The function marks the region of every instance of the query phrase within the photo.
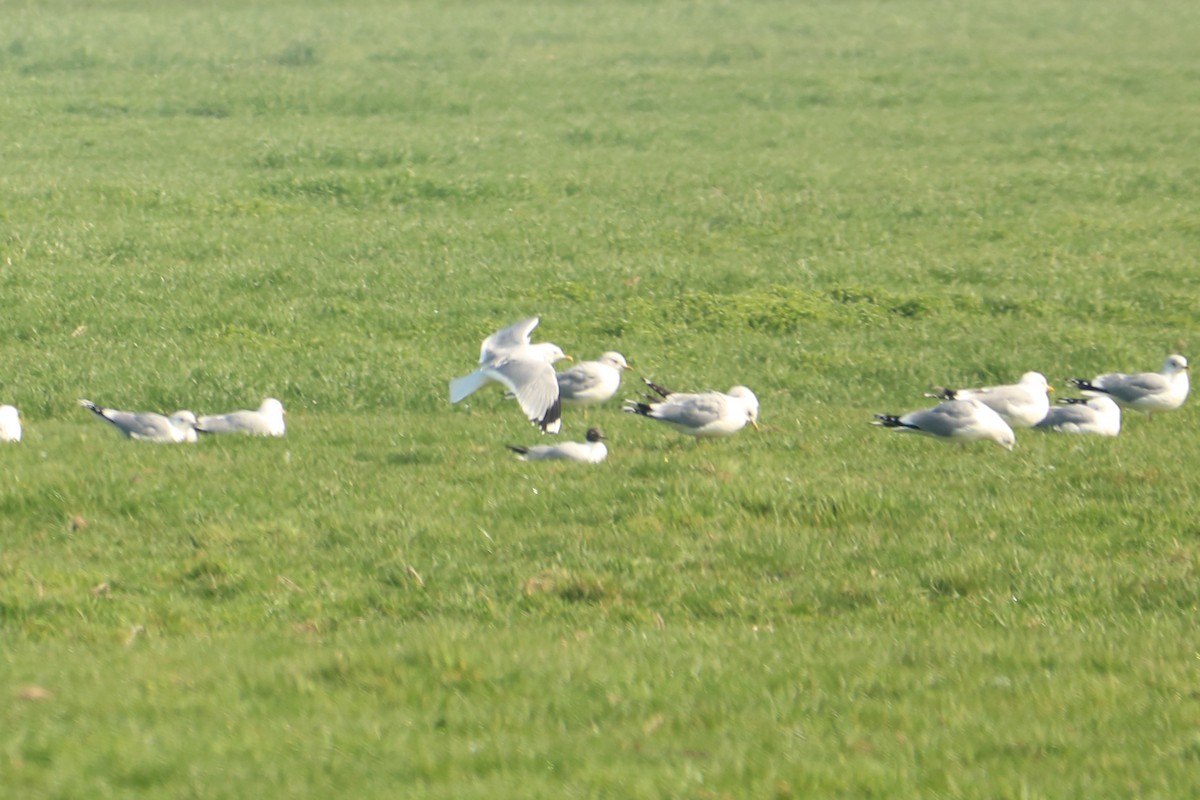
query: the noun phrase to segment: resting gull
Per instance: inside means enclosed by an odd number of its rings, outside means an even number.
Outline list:
[[[1059,405],[1051,408],[1045,418],[1034,427],[1041,429],[1046,429],[1064,433],[1096,435],[1114,437],[1119,434],[1121,426],[1121,409],[1111,398],[1103,395],[1086,398],[1060,398]]]
[[[127,437],[135,440],[167,443],[196,442],[197,438],[195,426],[197,419],[191,411],[178,411],[168,417],[154,412],[137,412],[123,411],[99,406],[89,400],[79,399],[79,405],[91,411],[111,424]]]
[[[929,396],[945,400],[956,400],[975,399],[992,408],[1012,427],[1029,428],[1034,426],[1045,417],[1050,407],[1048,392],[1054,391],[1043,374],[1036,372],[1026,372],[1016,384],[993,386],[970,389],[939,389]]]
[[[948,400],[935,407],[910,412],[900,416],[888,414],[878,414],[872,424],[903,432],[918,433],[949,441],[967,442],[971,441],[990,440],[1011,451],[1015,444],[1015,436],[1011,428],[999,414],[983,403],[973,399],[961,400]]]
[[[505,445],[509,449],[518,454],[521,460],[527,461],[544,460],[565,460],[596,464],[604,461],[607,456],[607,449],[604,443],[605,437],[599,429],[592,427],[587,432],[585,442],[566,442],[554,445],[539,445],[527,447],[512,445]]]
[[[1145,412],[1148,416],[1155,412],[1171,411],[1179,408],[1187,398],[1190,387],[1188,373],[1189,366],[1186,358],[1178,353],[1167,357],[1160,372],[1146,372],[1134,374],[1110,373],[1099,375],[1091,380],[1072,378],[1068,381],[1090,396],[1103,395],[1111,397],[1117,404],[1125,408]]]
[[[628,400],[623,410],[660,421],[681,433],[699,438],[707,438],[729,436],[741,430],[748,422],[758,430],[759,403],[753,392],[745,386],[734,386],[726,394],[714,391],[696,394],[670,392],[647,381],[647,385],[663,396],[661,400],[650,399],[646,402]]]
[[[250,435],[283,437],[286,431],[284,406],[277,398],[266,398],[257,410],[239,410],[223,414],[202,416],[197,422],[196,428],[200,433],[215,434],[239,433]]]

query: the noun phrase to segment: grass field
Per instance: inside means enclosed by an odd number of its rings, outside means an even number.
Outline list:
[[[919,408],[929,386],[1008,382],[1036,368],[1064,393],[1066,376],[1156,369],[1170,351],[1192,355],[1198,338],[1200,6],[1111,0],[692,2],[115,2],[0,3],[0,401],[21,407],[26,440],[0,451],[0,786],[7,797],[803,798],[1168,798],[1200,794],[1200,524],[1196,517],[1200,448],[1195,406],[1150,420],[1130,414],[1115,441],[1018,432],[1018,448],[951,447],[870,427],[872,413]],[[610,460],[602,466],[517,463],[502,446],[540,438],[497,390],[450,407],[446,381],[473,368],[484,335],[533,314],[541,337],[580,359],[619,349],[642,374],[683,390],[749,385],[761,399],[764,430],[697,444],[611,406],[565,417],[565,438],[597,423],[609,434]],[[284,440],[208,439],[184,448],[126,442],[75,403],[202,413],[254,406],[271,394],[289,408]]]

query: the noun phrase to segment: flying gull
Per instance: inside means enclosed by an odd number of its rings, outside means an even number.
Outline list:
[[[558,433],[561,428],[561,401],[556,373],[551,364],[563,358],[569,359],[557,345],[550,343],[529,343],[532,332],[540,320],[535,317],[518,322],[487,337],[482,343],[478,369],[465,376],[453,378],[450,382],[450,403],[457,403],[492,382],[499,383],[513,393],[526,416],[545,433]]]

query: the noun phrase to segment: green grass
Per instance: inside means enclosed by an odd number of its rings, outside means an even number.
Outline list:
[[[1157,368],[1167,353],[1195,348],[1200,199],[1195,4],[1095,2],[625,2],[77,3],[8,3],[0,46],[0,400],[22,408],[27,439],[0,451],[0,787],[20,798],[133,797],[887,797],[1188,797],[1200,790],[1197,670],[1200,439],[1193,406],[1150,420],[1130,415],[1112,442],[1019,432],[1017,450],[950,447],[869,427],[872,413],[918,408],[928,387],[1009,381],[1034,368],[1051,378]],[[447,379],[470,370],[485,334],[536,313],[541,336],[583,359],[616,348],[645,375],[682,390],[749,384],[760,397],[765,431],[698,445],[609,406],[590,413],[611,439],[605,466],[517,463],[502,446],[538,437],[498,391],[449,407]],[[288,437],[159,447],[124,441],[76,405],[79,397],[122,407],[209,412],[254,405],[270,394],[289,408]],[[570,415],[563,435],[579,439],[587,424]]]

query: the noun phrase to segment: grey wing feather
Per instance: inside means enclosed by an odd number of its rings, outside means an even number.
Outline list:
[[[566,398],[570,398],[580,393],[588,391],[598,386],[602,381],[601,376],[590,370],[578,366],[557,375],[557,381],[559,386],[560,394]]]
[[[1093,382],[1095,386],[1121,399],[1132,400],[1148,395],[1165,391],[1169,388],[1170,384],[1167,378],[1157,373],[1143,373],[1134,375],[1123,375],[1119,374],[1102,376]]]
[[[258,413],[249,411],[238,411],[223,415],[200,417],[196,426],[198,430],[209,433],[224,433],[245,432],[259,434],[265,434],[269,432],[269,424]]]
[[[699,428],[712,423],[720,418],[724,410],[725,398],[718,393],[698,395],[673,395],[662,403],[655,405],[651,415],[656,418],[692,428]]]
[[[105,409],[102,415],[116,427],[132,438],[157,438],[171,435],[171,427],[169,421],[160,415],[149,413],[139,413],[118,411],[111,409]]]
[[[902,418],[902,422],[911,425],[929,433],[941,436],[949,436],[969,424],[974,417],[973,409],[966,405],[950,404],[907,414]]]

